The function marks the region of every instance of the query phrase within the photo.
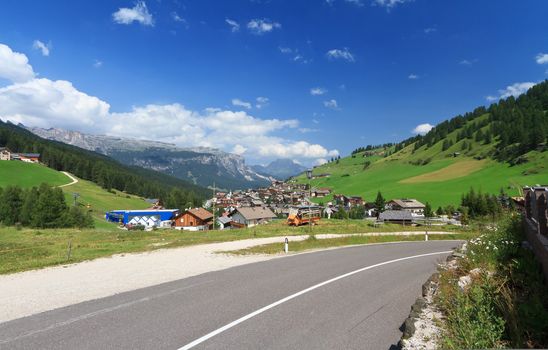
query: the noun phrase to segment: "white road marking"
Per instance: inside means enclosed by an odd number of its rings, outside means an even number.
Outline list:
[[[262,313],[295,298],[319,288],[355,274],[378,267],[389,264],[412,259],[435,255],[447,254],[452,252],[452,250],[445,251],[423,254],[406,257],[383,262],[355,270],[336,277],[312,286],[296,293],[286,297],[264,307],[246,315],[193,341],[177,350],[188,350],[225,331]]]

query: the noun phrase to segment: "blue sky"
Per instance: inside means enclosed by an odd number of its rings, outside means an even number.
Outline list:
[[[241,154],[252,164],[263,163],[276,158],[290,158],[306,164],[315,164],[338,154],[343,155],[360,146],[401,140],[411,136],[418,125],[436,123],[508,95],[522,92],[535,83],[548,78],[548,1],[335,0],[283,1],[270,0],[212,1],[159,0],[137,1],[49,1],[3,0],[0,22],[0,118],[45,127],[59,127],[88,132],[160,140],[186,146],[210,146]],[[428,124],[418,130],[428,130]]]

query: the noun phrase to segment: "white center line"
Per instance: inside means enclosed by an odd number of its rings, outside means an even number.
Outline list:
[[[321,287],[361,272],[385,265],[402,261],[418,258],[435,255],[448,254],[452,252],[452,250],[445,251],[423,254],[406,257],[383,262],[355,270],[336,277],[312,286],[296,293],[286,297],[264,307],[246,315],[232,322],[209,333],[189,343],[178,349],[179,350],[185,350],[190,349],[223,332],[266,311],[302,295]]]

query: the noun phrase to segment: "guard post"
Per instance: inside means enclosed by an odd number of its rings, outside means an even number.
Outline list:
[[[284,246],[284,252],[287,253],[288,253],[288,239],[286,236]]]

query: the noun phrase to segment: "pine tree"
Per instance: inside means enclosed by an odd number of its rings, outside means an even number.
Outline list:
[[[444,210],[440,205],[436,211],[436,214],[439,216],[443,215],[445,212]]]
[[[14,186],[8,186],[2,191],[2,195],[0,199],[0,221],[4,223],[5,225],[10,226],[16,223],[20,222],[20,213],[22,205],[22,191],[20,187]]]
[[[430,218],[434,216],[433,213],[431,205],[427,202],[426,201],[424,211],[424,215],[426,218]]]
[[[39,196],[32,216],[31,225],[35,227],[48,228],[64,226],[63,222],[65,218],[63,214],[67,208],[62,190],[58,188],[52,189],[46,184],[41,184],[39,190]]]
[[[385,210],[386,201],[382,195],[380,191],[378,191],[378,193],[374,203],[377,212],[377,216],[379,214]]]
[[[39,193],[37,187],[33,187],[25,193],[23,204],[21,210],[20,220],[22,225],[26,226],[30,225],[32,220],[32,216],[34,212],[36,203],[37,203],[39,197]]]

